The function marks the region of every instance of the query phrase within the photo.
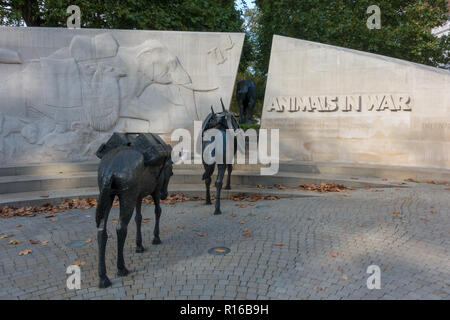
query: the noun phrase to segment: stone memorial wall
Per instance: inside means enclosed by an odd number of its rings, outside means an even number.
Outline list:
[[[280,128],[280,157],[282,161],[304,161],[354,163],[439,168],[450,169],[450,71],[426,66],[379,55],[274,35],[262,117],[262,128]]]
[[[245,34],[237,33],[217,33],[119,30],[0,27],[0,164],[7,164],[90,160],[95,158],[95,150],[114,132],[149,132],[167,134],[177,128],[189,128],[195,120],[201,120],[209,113],[211,104],[220,111],[220,97],[229,107]]]

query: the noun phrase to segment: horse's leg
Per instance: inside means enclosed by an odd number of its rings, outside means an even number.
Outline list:
[[[210,165],[204,164],[205,171],[203,175],[203,180],[205,180],[206,194],[206,200],[205,204],[209,204],[208,205],[212,204],[211,201],[210,193],[211,177],[214,171],[215,165],[216,164],[212,164]]]
[[[227,179],[227,183],[224,189],[226,190],[230,190],[231,188],[230,183],[231,179],[231,175],[233,168],[232,169],[232,164],[227,164],[227,170],[228,174]]]
[[[225,173],[226,165],[224,164],[218,164],[218,173],[217,178],[215,183],[216,189],[216,195],[215,210],[214,214],[217,215],[221,214],[222,213],[220,209],[220,199],[222,186],[224,174]]]
[[[237,96],[237,101],[239,109],[240,116],[239,121],[241,123],[245,123],[245,109],[244,104],[245,94],[241,93],[238,93]]]
[[[120,205],[120,212],[119,221],[116,229],[117,235],[118,250],[117,255],[117,276],[125,276],[130,272],[126,269],[124,261],[123,252],[124,245],[127,234],[127,227],[133,213],[134,207],[136,203],[136,199],[130,199],[130,195],[123,195],[119,197]]]
[[[105,261],[105,252],[108,235],[107,234],[107,221],[112,204],[113,204],[114,196],[106,195],[102,196],[100,193],[99,201],[96,210],[96,217],[98,217],[97,226],[97,232],[98,250],[99,258],[98,263],[99,285],[100,288],[104,288],[108,287],[112,284],[107,276]]]
[[[252,88],[249,88],[248,96],[247,113],[247,120],[251,124],[253,112],[256,101],[256,88],[254,87],[250,87]]]
[[[160,234],[159,225],[161,213],[162,210],[160,206],[160,202],[159,191],[155,191],[152,195],[153,201],[154,199],[155,209],[155,219],[154,238],[151,244],[158,245],[156,244],[161,244],[161,241],[159,236]]]
[[[141,212],[142,202],[142,198],[138,198],[136,205],[136,213],[135,217],[136,227],[136,251],[137,253],[141,253],[145,250],[142,244],[141,226],[142,218]]]

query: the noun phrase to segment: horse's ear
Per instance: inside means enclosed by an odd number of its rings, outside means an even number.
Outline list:
[[[224,104],[222,100],[222,98],[220,98],[221,103],[223,111],[224,113],[226,111],[225,108]]]
[[[213,109],[213,106],[211,104],[211,111],[214,116],[215,114],[215,113]]]

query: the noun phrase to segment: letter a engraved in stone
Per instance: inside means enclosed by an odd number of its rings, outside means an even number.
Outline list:
[[[372,30],[375,29],[381,29],[381,12],[380,8],[376,5],[372,5],[367,8],[367,14],[369,14],[373,13],[367,20],[366,26],[367,24],[368,29]]]
[[[278,109],[278,98],[274,97],[273,99],[272,97],[272,101],[269,107],[268,108],[268,112],[272,112]]]
[[[69,5],[71,6],[67,7],[67,13],[71,14],[72,15],[68,17],[67,22],[67,28],[72,29],[79,29],[81,26],[81,11],[78,5]]]

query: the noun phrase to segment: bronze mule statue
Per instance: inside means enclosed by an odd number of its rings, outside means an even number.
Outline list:
[[[167,198],[169,180],[173,174],[170,153],[158,164],[152,165],[146,164],[146,154],[134,147],[132,142],[113,148],[102,155],[98,171],[98,183],[100,191],[96,213],[96,222],[98,233],[98,243],[99,261],[98,268],[100,289],[112,285],[106,274],[105,257],[105,251],[107,239],[107,219],[115,197],[118,196],[120,205],[120,212],[119,221],[116,228],[117,236],[117,276],[126,276],[129,272],[125,266],[123,254],[124,245],[127,234],[127,226],[133,214],[134,208],[136,208],[135,220],[136,224],[136,252],[141,253],[145,251],[142,244],[141,225],[142,218],[141,211],[142,199],[148,195],[152,196],[155,206],[155,223],[153,244],[160,244],[159,229],[159,224],[161,212],[160,201]]]
[[[250,80],[243,80],[238,82],[237,86],[236,97],[239,108],[240,113],[239,122],[242,123],[251,123],[253,111],[256,101],[257,95],[256,86],[254,82]]]
[[[203,141],[204,133],[208,130],[213,128],[218,129],[221,134],[223,141],[223,159],[222,164],[217,164],[218,170],[217,178],[215,183],[216,191],[216,198],[214,215],[217,215],[222,213],[220,209],[220,198],[223,180],[226,168],[228,172],[227,183],[224,190],[230,190],[231,188],[230,184],[232,169],[232,163],[228,164],[226,162],[226,152],[227,138],[226,129],[239,130],[239,124],[232,114],[225,109],[222,99],[220,99],[223,111],[219,113],[215,113],[211,105],[211,112],[203,122],[201,135],[202,139],[202,160],[205,171],[201,180],[205,180],[206,192],[206,204],[212,204],[211,201],[210,191],[211,177],[214,172],[216,163],[208,164],[205,162],[204,153],[205,148],[210,144],[214,142],[214,138],[209,141]],[[238,143],[237,138],[234,136],[234,156],[236,154]]]

